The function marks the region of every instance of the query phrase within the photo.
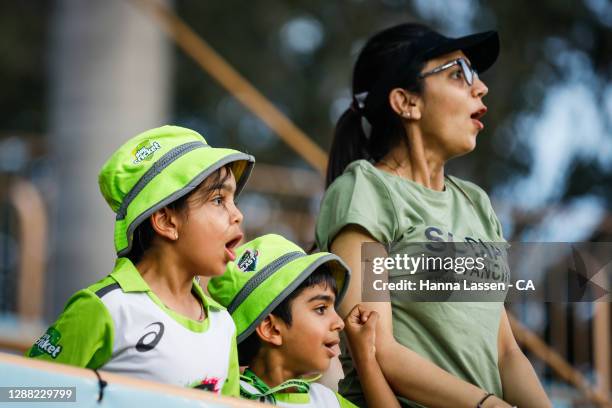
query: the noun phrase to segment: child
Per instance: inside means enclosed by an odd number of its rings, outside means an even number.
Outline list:
[[[228,264],[226,273],[209,281],[208,290],[212,297],[227,307],[236,324],[240,365],[249,365],[241,379],[241,396],[281,406],[320,407],[354,407],[354,405],[324,386],[313,382],[316,378],[311,377],[328,369],[331,359],[339,354],[340,333],[345,324],[335,311],[335,305],[340,302],[348,285],[350,271],[338,257],[329,253],[306,254],[301,248],[280,236],[271,234],[256,239],[237,249],[237,261]],[[376,314],[356,306],[347,318],[349,345],[358,359],[357,368],[380,373],[373,348]],[[379,396],[373,396],[373,406],[393,407],[397,402],[382,375],[373,379],[373,388]]]
[[[197,275],[212,276],[223,274],[227,263],[235,258],[234,248],[242,238],[241,225],[242,215],[233,202],[244,185],[254,164],[254,157],[233,150],[210,147],[198,133],[182,127],[166,126],[147,131],[131,139],[118,149],[104,165],[99,175],[100,190],[116,216],[114,240],[118,257],[113,272],[104,279],[74,294],[57,320],[26,354],[31,357],[124,374],[176,385],[200,388],[229,395],[238,395],[238,369],[234,324],[226,310],[205,295],[196,280]]]

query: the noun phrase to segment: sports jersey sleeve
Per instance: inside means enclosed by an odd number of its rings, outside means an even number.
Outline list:
[[[347,400],[339,394],[337,393],[335,393],[336,396],[338,400],[339,406],[342,408],[358,408],[356,405],[351,402]]]
[[[334,238],[344,227],[352,224],[362,227],[377,241],[383,243],[389,243],[393,241],[398,229],[397,214],[387,186],[374,174],[364,169],[357,163],[349,167],[328,189],[324,196],[316,226],[316,238],[319,249],[329,252],[329,247]]]
[[[111,358],[114,333],[113,322],[111,317],[106,308],[97,296],[89,288],[78,292],[70,298],[64,310],[53,325],[42,335],[26,353],[28,357],[57,362],[85,368],[99,368]]]
[[[240,395],[240,373],[239,368],[237,348],[237,344],[235,335],[233,335],[230,353],[228,373],[228,376],[222,388],[221,393],[228,396],[239,397]]]

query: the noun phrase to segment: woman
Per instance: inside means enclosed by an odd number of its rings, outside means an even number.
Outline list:
[[[473,184],[445,174],[445,162],[475,149],[477,135],[484,127],[480,119],[487,112],[483,100],[489,90],[476,74],[489,68],[497,58],[499,47],[498,33],[488,31],[452,40],[420,24],[401,24],[378,33],[366,43],[355,64],[353,79],[353,103],[338,121],[330,155],[327,178],[328,189],[324,197],[316,230],[317,245],[322,250],[330,250],[343,258],[355,274],[340,311],[345,316],[360,299],[361,244],[365,242],[388,244],[393,242],[466,241],[501,242],[503,238],[500,225],[485,192]],[[390,301],[366,304],[380,315],[376,339],[376,357],[387,380],[404,406],[455,407],[508,407],[510,403],[523,407],[546,407],[550,404],[530,364],[515,342],[502,302],[460,303],[410,302],[392,294]],[[360,385],[350,361],[345,361],[345,375],[339,391],[359,405],[364,403]]]

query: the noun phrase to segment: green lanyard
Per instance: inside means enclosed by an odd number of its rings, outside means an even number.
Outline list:
[[[310,383],[316,381],[321,377],[320,375],[310,379],[293,379],[286,381],[279,385],[271,388],[259,378],[248,367],[241,376],[241,380],[251,385],[259,391],[254,393],[246,390],[242,387],[240,387],[240,393],[243,398],[253,400],[266,400],[276,405],[276,400],[274,394],[286,389],[295,387],[298,393],[308,393],[310,388]]]

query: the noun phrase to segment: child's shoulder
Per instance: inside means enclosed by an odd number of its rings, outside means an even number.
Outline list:
[[[74,293],[68,300],[64,309],[71,307],[83,307],[88,306],[92,308],[97,308],[104,307],[104,303],[100,301],[103,295],[115,288],[116,281],[109,275],[99,281],[89,286]]]
[[[115,289],[119,289],[120,287],[118,283],[111,275],[108,275],[95,283],[82,290],[82,291],[89,292],[96,295],[99,298],[103,297],[107,293]]]
[[[223,316],[229,318],[233,322],[230,314],[225,307],[215,300],[205,292],[197,281],[194,281],[194,288],[198,295],[201,299],[205,307],[209,312],[219,314],[217,315]]]
[[[226,308],[206,294],[202,291],[201,296],[206,306],[213,311],[220,312],[226,312]]]
[[[343,408],[358,408],[353,404],[345,399],[340,395],[329,388],[321,384],[317,383],[312,383],[310,387],[310,395],[312,406],[331,407],[335,406]]]
[[[235,335],[236,329],[235,323],[230,314],[224,307],[202,291],[201,293],[201,297],[205,307],[209,313],[209,317],[208,317],[215,327],[215,330],[219,333],[223,331],[228,332],[233,336]]]

